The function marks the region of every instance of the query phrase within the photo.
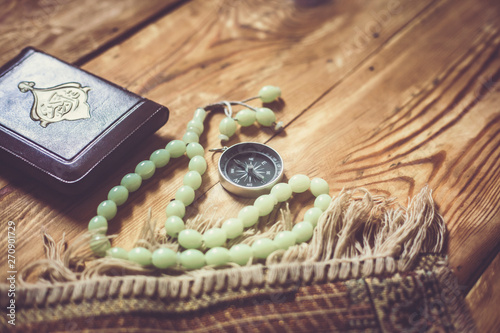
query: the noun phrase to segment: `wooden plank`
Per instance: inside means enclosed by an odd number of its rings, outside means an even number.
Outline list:
[[[370,17],[362,14],[377,12],[381,8],[361,10],[359,21],[323,20],[309,12],[292,22],[299,26],[274,43],[244,37],[248,29],[225,31],[201,15],[197,20],[211,29],[190,36],[197,44],[176,42],[171,46],[176,52],[163,56],[164,61],[152,61],[162,53],[152,54],[144,77],[109,69],[111,63],[128,44],[111,51],[88,66],[107,75],[117,75],[115,79],[135,90],[172,106],[174,119],[186,123],[190,110],[182,104],[201,105],[208,99],[217,100],[217,91],[227,91],[224,96],[244,97],[243,93],[267,82],[274,82],[284,88],[286,105],[279,117],[287,123],[294,120],[286,135],[274,138],[271,143],[296,164],[288,166],[287,173],[304,172],[312,176],[321,175],[335,183],[335,192],[345,186],[361,186],[391,194],[403,199],[413,194],[427,182],[435,189],[435,198],[445,217],[450,232],[448,252],[461,282],[470,286],[475,271],[483,269],[481,260],[491,255],[499,234],[498,205],[487,205],[495,200],[498,184],[496,180],[498,115],[496,87],[498,66],[496,55],[498,47],[498,5],[492,2],[476,7],[467,0],[456,3],[439,2],[430,10],[409,23],[407,27],[378,50],[379,41],[367,38],[371,25]],[[227,25],[246,27],[242,13],[253,12],[246,8],[230,9],[225,19],[235,17]],[[218,186],[211,186],[217,178],[213,170],[209,176],[209,197],[232,199]],[[249,139],[264,140],[270,134],[246,129],[233,142]],[[391,37],[390,25],[400,18],[399,14],[389,18],[378,38]],[[306,21],[309,14],[317,25],[299,38],[302,27],[311,27],[311,23],[296,24],[301,18]],[[225,214],[232,217],[247,200],[234,205],[224,204]],[[167,127],[160,133],[168,137],[179,137],[184,129]],[[277,29],[270,23],[257,32],[270,35]],[[205,197],[197,212],[217,203]],[[172,193],[179,184],[162,186],[162,193]],[[208,130],[208,144],[216,134],[214,126]],[[158,210],[165,205],[166,201],[150,201]],[[320,8],[327,18],[335,15],[327,9],[337,7]],[[306,161],[315,160],[314,166],[302,165],[295,161]],[[345,33],[337,27],[343,23],[350,27]],[[360,59],[377,52],[360,66]],[[140,65],[134,62],[126,62],[128,68]],[[350,74],[355,69],[356,73],[344,80],[343,75]],[[180,96],[173,100],[165,92]],[[126,234],[136,228],[128,224]],[[459,12],[460,22],[452,19]],[[344,12],[357,13],[351,7]],[[209,53],[209,61],[200,55]],[[294,25],[285,19],[283,25]],[[338,41],[330,41],[334,33]],[[321,133],[321,139],[311,133]]]
[[[326,178],[333,183],[332,194],[345,186],[363,186],[403,198],[413,194],[428,181],[435,190],[435,198],[445,216],[450,232],[449,252],[452,263],[457,269],[461,283],[471,284],[469,279],[485,257],[490,256],[498,236],[497,169],[498,94],[493,93],[498,87],[484,83],[497,81],[498,61],[494,56],[498,46],[498,4],[492,1],[479,4],[471,1],[405,2],[386,19],[376,19],[374,14],[389,10],[387,1],[371,2],[364,9],[359,2],[331,2],[317,8],[291,9],[282,4],[273,3],[258,7],[246,2],[230,7],[218,7],[211,3],[196,3],[185,6],[87,64],[86,68],[169,106],[173,112],[169,124],[143,145],[143,151],[132,153],[130,159],[92,193],[75,199],[63,197],[22,181],[10,185],[1,198],[2,220],[17,219],[25,239],[19,240],[23,262],[28,262],[42,253],[28,250],[38,246],[33,241],[41,223],[58,239],[64,231],[71,240],[84,230],[98,203],[105,198],[107,190],[153,150],[171,139],[180,137],[195,107],[224,98],[239,99],[253,94],[266,82],[283,87],[285,103],[277,114],[288,126],[285,133],[273,138],[269,143],[280,150],[287,162],[287,176],[299,172]],[[186,161],[181,159],[162,171],[138,193],[131,196],[129,204],[121,210],[109,232],[121,232],[116,244],[131,247],[149,207],[153,208],[153,216],[161,222],[164,218],[164,207],[180,184]],[[191,216],[223,202],[224,209],[216,212],[216,216],[232,216],[247,200],[230,203],[231,197],[218,186],[214,165],[218,156],[213,156],[199,199],[187,214]],[[266,142],[273,133],[252,128],[240,131],[231,143],[249,139]],[[217,122],[222,115],[215,115],[202,142],[208,147],[217,146]],[[164,46],[164,33],[176,31]],[[311,203],[305,195],[294,201]],[[300,219],[300,209],[294,208]]]
[[[498,315],[498,301],[500,298],[500,281],[498,277],[500,274],[500,253],[495,258],[477,281],[476,283],[467,296],[466,301],[472,313],[473,318],[480,333],[481,332],[496,332],[500,326],[500,318]]]
[[[87,0],[82,1],[68,0],[22,1],[1,0],[0,5],[1,10],[0,15],[0,64],[4,63],[13,57],[27,46],[34,46],[70,62],[74,62],[90,53],[102,48],[123,34],[131,33],[140,25],[164,14],[175,4],[181,0],[160,0],[138,1],[131,0],[121,1],[109,1]]]
[[[95,208],[106,196],[108,190],[139,161],[148,157],[152,150],[165,145],[168,140],[180,137],[195,107],[221,99],[221,94],[235,100],[256,92],[264,82],[284,84],[285,95],[303,96],[298,100],[284,96],[286,103],[294,106],[291,112],[289,107],[278,114],[287,122],[293,119],[317,97],[319,92],[307,91],[299,95],[296,86],[279,78],[281,74],[293,70],[286,77],[309,74],[307,79],[314,83],[316,75],[328,65],[328,85],[334,84],[357,64],[420,13],[430,2],[410,3],[382,27],[378,38],[373,38],[357,52],[333,64],[328,60],[333,56],[342,55],[342,42],[353,43],[352,26],[361,26],[372,19],[371,13],[388,10],[385,2],[379,1],[365,7],[358,3],[344,2],[341,9],[330,4],[303,11],[278,2],[259,7],[247,2],[239,2],[237,6],[220,6],[211,2],[200,2],[181,7],[169,16],[150,25],[136,35],[87,64],[85,68],[169,106],[172,112],[169,124],[142,146],[142,150],[131,155],[113,175],[91,193],[77,198],[69,198],[32,184],[23,178],[12,175],[10,185],[4,188],[4,195],[0,198],[2,207],[9,207],[0,211],[2,221],[13,220],[18,221],[19,233],[26,236],[18,240],[19,262],[27,263],[43,254],[39,238],[39,229],[42,224],[59,240],[64,232],[70,241],[85,230],[87,221],[95,214]],[[132,244],[149,208],[153,208],[153,217],[161,221],[164,217],[164,208],[181,182],[181,175],[186,171],[186,160],[179,160],[157,174],[154,181],[146,183],[143,190],[133,194],[110,227],[110,233],[121,233],[115,244]],[[218,146],[216,124],[222,115],[215,115],[207,128],[207,135],[201,139],[206,147]],[[205,177],[205,184],[199,193],[204,193],[217,183],[217,173],[214,166],[217,156],[210,157],[210,170]],[[254,128],[239,134],[239,139],[250,137],[258,141],[265,141],[271,133]],[[198,207],[194,206],[188,212],[191,217],[211,203],[219,206],[221,202],[201,196]],[[265,12],[276,12],[264,21],[267,26],[256,24],[255,18]],[[333,31],[340,37],[335,40],[330,37]],[[236,208],[231,208],[221,214],[228,215]],[[313,71],[306,71],[308,62]],[[315,87],[321,94],[324,87]],[[330,19],[339,14],[337,21]],[[306,46],[315,52],[307,51]]]

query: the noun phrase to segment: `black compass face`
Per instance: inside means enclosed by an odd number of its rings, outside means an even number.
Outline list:
[[[255,196],[251,193],[256,193],[269,188],[281,179],[283,171],[283,163],[279,154],[273,149],[268,146],[258,143],[249,142],[237,144],[227,149],[222,155],[219,161],[219,168],[222,178],[224,187],[234,193],[245,196]]]

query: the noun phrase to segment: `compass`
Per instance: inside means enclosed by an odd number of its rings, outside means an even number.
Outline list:
[[[218,164],[219,173],[222,186],[227,190],[239,196],[246,197],[256,197],[269,192],[272,186],[279,182],[283,175],[283,161],[280,155],[272,148],[264,144],[252,142],[244,142],[232,146],[228,148],[224,148]]]

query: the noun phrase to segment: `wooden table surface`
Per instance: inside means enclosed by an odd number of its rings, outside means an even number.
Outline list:
[[[364,187],[374,192],[395,196],[403,205],[427,183],[434,190],[433,196],[448,228],[447,254],[478,326],[482,332],[492,332],[499,326],[500,222],[500,2],[496,0],[411,0],[264,1],[92,0],[52,0],[28,1],[0,0],[0,63],[4,63],[28,44],[70,62],[170,108],[171,114],[167,124],[133,151],[104,179],[87,193],[73,197],[59,194],[11,169],[2,162],[0,166],[0,221],[4,234],[0,240],[0,249],[7,249],[7,221],[15,221],[17,228],[17,269],[44,255],[40,234],[42,225],[57,241],[65,234],[70,241],[86,230],[88,220],[95,215],[95,209],[115,184],[139,162],[172,139],[180,138],[196,107],[224,99],[239,100],[256,95],[261,86],[268,84],[280,86],[284,103],[275,105],[278,119],[285,123],[287,129],[280,134],[255,126],[239,130],[228,144],[251,140],[269,144],[281,153],[286,163],[286,176],[301,173],[329,180],[332,195],[344,188]],[[111,224],[109,233],[119,233],[114,245],[131,247],[151,207],[153,218],[164,220],[164,208],[180,185],[187,166],[187,159],[177,159],[131,196]],[[252,200],[234,199],[223,190],[219,182],[215,163],[219,156],[207,154],[209,169],[188,216],[216,207],[215,217],[231,216]],[[218,124],[223,115],[215,113],[200,140],[205,147],[219,147]],[[292,211],[300,216],[312,200],[303,195],[292,202]],[[0,276],[3,281],[8,267],[4,258],[0,264]]]

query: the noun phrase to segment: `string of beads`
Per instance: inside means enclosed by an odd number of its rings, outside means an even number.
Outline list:
[[[302,174],[291,177],[287,183],[279,183],[273,186],[269,194],[262,195],[255,199],[254,203],[241,209],[236,218],[227,219],[221,227],[208,229],[202,234],[194,229],[186,229],[183,219],[186,212],[186,207],[192,204],[195,198],[195,192],[202,185],[202,175],[207,171],[207,163],[204,157],[204,148],[199,142],[199,138],[203,131],[207,111],[222,106],[226,114],[219,127],[221,140],[227,140],[236,132],[236,123],[242,126],[250,126],[256,121],[263,126],[273,126],[277,131],[283,126],[282,122],[276,123],[274,112],[268,108],[257,108],[249,106],[246,102],[259,97],[265,104],[280,98],[281,91],[278,87],[266,86],[260,90],[259,95],[241,102],[221,102],[196,109],[192,120],[188,122],[186,132],[181,140],[171,140],[165,148],[154,151],[148,160],[142,161],[136,166],[135,171],[124,176],[119,185],[112,188],[108,194],[108,199],[100,203],[97,209],[97,215],[90,220],[87,228],[95,233],[90,240],[90,247],[97,256],[107,256],[131,261],[144,266],[153,266],[159,269],[164,269],[180,265],[186,269],[199,269],[206,265],[224,265],[232,262],[241,265],[247,264],[251,258],[265,259],[274,251],[280,249],[286,250],[291,246],[310,240],[320,215],[327,209],[331,200],[328,183],[320,178],[310,178]],[[108,227],[108,222],[116,216],[117,208],[126,202],[130,193],[138,190],[143,181],[150,179],[158,168],[164,168],[172,158],[179,158],[185,155],[189,158],[188,171],[183,179],[183,185],[175,192],[175,198],[167,205],[165,227],[167,235],[176,238],[183,250],[179,253],[165,247],[160,247],[152,252],[144,247],[136,247],[128,251],[120,247],[112,247],[106,234]],[[294,225],[293,229],[276,233],[274,239],[260,238],[251,245],[237,244],[228,249],[224,247],[227,241],[241,236],[246,228],[254,226],[260,218],[268,215],[273,211],[276,204],[289,200],[294,193],[301,193],[309,190],[315,197],[314,206],[306,211],[302,221]],[[239,111],[233,119],[231,105],[242,105],[248,108]]]

